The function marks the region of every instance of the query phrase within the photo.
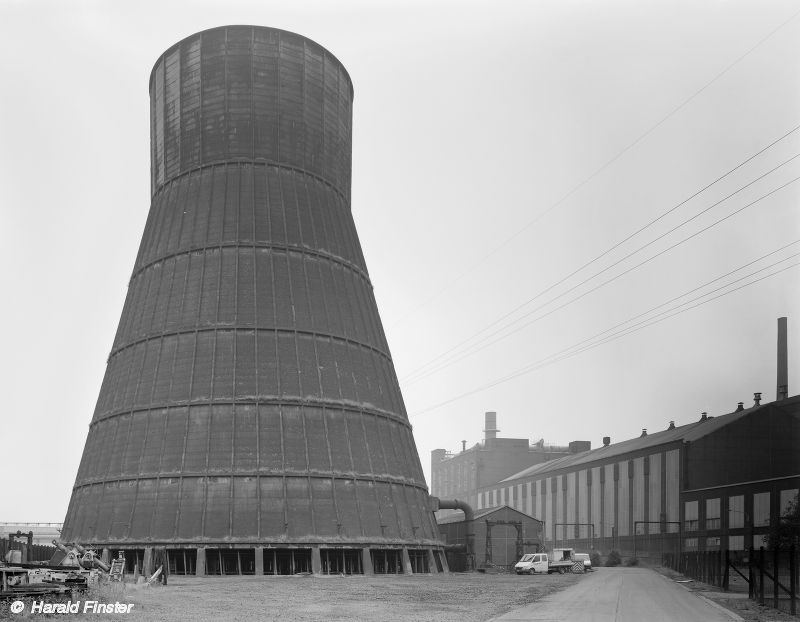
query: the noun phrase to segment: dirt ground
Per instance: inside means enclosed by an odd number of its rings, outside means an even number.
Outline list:
[[[103,602],[135,603],[132,612],[126,615],[101,615],[102,619],[164,621],[202,620],[229,621],[239,620],[344,621],[393,621],[472,622],[485,621],[512,609],[535,601],[550,593],[580,581],[584,575],[549,575],[521,576],[505,574],[488,575],[476,573],[450,575],[319,577],[310,576],[272,577],[187,577],[171,576],[167,587],[143,588],[127,584],[122,592],[119,586],[105,586],[91,598]],[[27,616],[24,612],[13,619],[42,619],[41,615]]]
[[[727,593],[715,586],[692,580],[679,573],[664,567],[654,567],[655,570],[675,581],[679,581],[687,589],[701,593],[706,598],[726,608],[742,617],[747,622],[798,622],[800,618],[777,610],[769,606],[762,606],[747,597],[747,584],[734,575],[731,579],[731,591]]]

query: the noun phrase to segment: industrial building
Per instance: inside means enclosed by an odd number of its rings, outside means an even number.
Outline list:
[[[258,574],[428,572],[446,569],[426,484],[350,209],[353,86],[346,70],[332,54],[310,39],[278,29],[227,25],[191,35],[168,49],[156,62],[150,77],[152,203],[62,531],[63,540],[103,549],[106,556],[124,549],[130,562],[149,568],[154,555],[168,558],[171,572],[205,574],[252,573]]]
[[[603,447],[532,467],[478,491],[476,510],[506,504],[544,521],[547,546],[571,546],[582,549],[619,550],[625,555],[651,556],[664,552],[725,549],[738,550],[764,545],[764,539],[800,488],[800,395],[766,404],[757,401],[748,409],[740,403],[734,412],[715,417],[704,415],[692,423],[676,426],[672,421],[666,429],[614,444],[608,438]]]
[[[509,506],[544,522],[545,547],[569,546],[583,550],[619,551],[628,556],[657,556],[669,552],[729,549],[735,551],[766,544],[766,537],[779,522],[800,489],[800,396],[788,397],[787,319],[778,319],[778,353],[776,401],[762,404],[761,393],[754,393],[754,404],[746,409],[741,401],[732,412],[715,417],[704,413],[689,424],[677,425],[672,420],[661,431],[643,430],[639,437],[612,444],[609,437],[603,439],[603,447],[571,454],[534,465],[464,495],[477,514],[489,508]]]
[[[503,504],[501,507],[484,509],[476,512],[468,519],[457,514],[448,516],[438,521],[440,533],[448,547],[447,558],[449,568],[453,571],[462,571],[477,568],[503,567],[508,570],[520,559],[524,552],[538,551],[544,549],[543,526],[541,521]],[[474,559],[469,559],[467,555],[472,555]]]
[[[462,451],[456,453],[441,449],[436,449],[431,452],[431,494],[444,498],[463,499],[474,507],[477,502],[477,491],[491,485],[528,467],[579,451],[590,449],[590,443],[583,441],[576,441],[567,446],[557,446],[545,445],[543,438],[532,445],[527,439],[498,437],[497,420],[497,412],[485,412],[484,441],[467,448],[466,441],[462,441]],[[452,515],[452,511],[442,510],[436,513],[438,518]]]
[[[11,534],[19,532],[23,534],[32,533],[32,543],[38,545],[51,545],[53,540],[60,538],[62,523],[24,522],[16,522],[0,521],[0,538],[4,538]]]

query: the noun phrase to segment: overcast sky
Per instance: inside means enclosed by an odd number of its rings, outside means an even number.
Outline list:
[[[315,40],[336,55],[350,73],[355,87],[352,209],[426,476],[432,448],[458,449],[481,440],[484,411],[497,410],[501,435],[562,444],[581,438],[598,447],[606,434],[616,441],[696,420],[703,410],[715,416],[752,404],[753,391],[775,398],[776,318],[789,316],[790,395],[800,386],[800,241],[800,156],[800,90],[800,6],[793,1],[291,2],[0,1],[0,84],[1,292],[3,486],[0,520],[63,521],[149,207],[149,73],[160,53],[195,31],[226,24],[255,24],[291,30]],[[612,337],[629,325],[640,330],[560,360],[596,335]]]

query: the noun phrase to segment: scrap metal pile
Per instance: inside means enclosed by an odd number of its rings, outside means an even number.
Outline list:
[[[99,583],[110,571],[110,566],[99,559],[94,551],[88,550],[76,543],[65,545],[54,540],[56,551],[49,561],[22,563],[21,551],[11,550],[7,553],[5,560],[0,562],[0,599],[28,597],[39,597],[43,595],[60,595],[71,597],[74,592],[84,590],[90,585]]]

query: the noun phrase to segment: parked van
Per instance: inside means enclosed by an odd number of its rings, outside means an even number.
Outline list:
[[[548,573],[549,569],[548,553],[536,553],[534,554],[525,554],[515,566],[515,572],[518,574]]]

